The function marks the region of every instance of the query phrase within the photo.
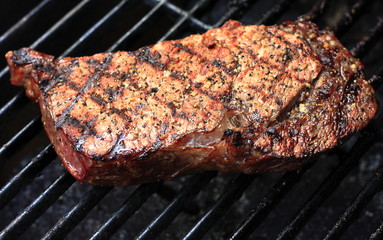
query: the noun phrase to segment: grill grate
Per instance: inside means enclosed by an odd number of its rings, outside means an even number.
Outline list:
[[[161,239],[188,239],[245,239],[249,238],[307,239],[307,234],[313,239],[337,239],[343,235],[346,239],[368,237],[381,240],[383,225],[383,199],[380,193],[383,186],[381,167],[373,165],[367,173],[369,180],[360,182],[361,189],[348,199],[340,198],[340,211],[334,213],[328,226],[324,225],[313,233],[306,229],[311,220],[317,218],[321,208],[350,175],[357,177],[360,170],[354,168],[371,154],[371,147],[381,146],[382,116],[381,109],[375,120],[356,137],[352,138],[345,146],[323,155],[321,160],[299,171],[282,174],[246,175],[228,175],[209,172],[182,178],[172,182],[145,184],[138,187],[109,187],[83,186],[59,166],[59,161],[43,133],[38,109],[26,99],[23,91],[7,85],[1,90],[4,95],[0,112],[0,129],[13,132],[10,138],[0,136],[0,175],[8,176],[10,171],[14,176],[9,179],[1,179],[4,185],[0,191],[0,211],[14,213],[0,221],[0,239],[32,238],[37,239],[86,238],[97,239],[120,238],[152,239],[161,235]],[[379,58],[378,65],[382,64],[381,56],[374,48],[383,49],[379,42],[383,32],[383,21],[371,7],[383,10],[378,0],[335,1],[324,0],[308,3],[296,0],[259,1],[216,1],[204,0],[182,1],[151,0],[143,1],[127,0],[102,2],[98,0],[68,1],[63,5],[57,0],[42,0],[26,14],[17,13],[21,17],[0,38],[0,45],[4,51],[21,47],[23,35],[25,29],[36,28],[40,24],[29,24],[43,22],[48,13],[54,14],[54,9],[62,7],[62,16],[48,17],[50,25],[42,24],[41,33],[29,46],[41,50],[58,47],[48,52],[62,57],[88,54],[102,51],[129,50],[151,43],[176,38],[222,25],[229,18],[239,19],[248,24],[270,24],[286,19],[294,19],[300,16],[326,26],[331,25],[335,32],[346,44],[357,42],[351,52],[356,56],[366,58],[366,73],[376,73],[370,78],[377,90],[381,84],[382,68],[374,69],[375,64],[368,64]],[[38,222],[47,217],[45,213],[62,199],[71,198],[72,188],[80,191],[78,199],[72,200],[73,204],[65,205],[65,209],[54,216],[54,221],[46,220],[51,226],[46,230],[40,232]],[[352,223],[358,221],[365,208],[378,196],[378,203],[374,208],[374,227],[367,229],[352,230]],[[319,178],[318,185],[303,196],[291,193],[307,182],[315,181]],[[337,166],[325,165],[326,170],[310,177],[324,159],[336,159]],[[36,181],[45,183],[41,194],[32,198],[26,189],[34,187]],[[366,25],[366,36],[354,36],[352,28],[357,23]],[[292,203],[298,203],[285,213],[278,212],[278,207],[289,199]],[[63,36],[70,28],[76,28],[74,35],[79,31],[79,37],[72,42]],[[8,70],[2,61],[0,76],[3,82],[9,82]],[[326,16],[338,6],[342,1],[347,8],[338,10],[341,15]],[[266,225],[268,220],[280,215],[279,226]],[[185,210],[190,204],[198,206],[197,213],[192,214]],[[212,17],[218,5],[223,9],[223,14]],[[60,176],[46,173],[54,165],[53,171],[63,172]],[[87,13],[93,13],[99,17],[87,21]],[[169,188],[174,196],[166,196],[162,188]],[[102,40],[99,44],[106,47],[102,50],[93,40],[98,38]],[[112,203],[115,196],[121,198],[120,205]],[[25,205],[16,203],[20,196],[26,200]],[[379,150],[375,162],[381,162],[382,154]],[[304,12],[298,11],[304,4],[309,11]],[[367,17],[369,13],[375,17],[375,24]],[[163,203],[153,207],[153,199]],[[155,211],[146,217],[139,214]],[[97,220],[101,215],[93,212],[102,211],[103,218]],[[115,25],[122,29],[115,32]],[[230,209],[239,207],[232,214]],[[38,146],[30,144],[36,140]],[[246,207],[238,206],[238,201]],[[88,226],[79,228],[82,223]],[[79,19],[85,22],[76,23]],[[260,11],[265,13],[257,16]],[[91,225],[92,221],[99,224]]]

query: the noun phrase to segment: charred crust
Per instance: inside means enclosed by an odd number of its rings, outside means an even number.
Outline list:
[[[170,108],[173,116],[176,114],[176,107],[174,103],[173,102],[172,100],[171,102],[169,102],[167,103],[167,107]]]
[[[100,95],[94,93],[89,95],[91,100],[97,104],[101,106],[105,106],[106,103]]]
[[[160,90],[159,89],[155,87],[156,88],[151,88],[150,91],[150,93],[156,93]]]
[[[225,138],[230,137],[234,134],[235,131],[231,129],[225,129],[223,133],[223,137]]]
[[[103,74],[109,67],[115,53],[111,53],[107,55],[102,62],[97,61],[100,65],[101,66],[94,71],[94,72],[86,81],[85,87],[82,88],[77,94],[74,100],[64,109],[62,114],[57,120],[55,123],[55,127],[62,127],[63,125],[66,121],[67,116],[69,116],[71,111],[73,108],[90,88],[95,84]]]
[[[61,67],[52,71],[52,78],[49,83],[50,84],[47,84],[43,90],[44,90],[44,96],[46,97],[51,94],[49,90],[59,85],[62,85],[68,82],[68,77],[72,72],[75,65],[70,65],[68,66]],[[77,87],[73,84],[68,84],[69,87],[76,91],[79,91]]]
[[[42,90],[46,88],[49,83],[50,79],[46,78],[44,78],[40,80],[39,83],[40,90]]]
[[[263,120],[259,112],[259,110],[255,110],[251,115],[250,113],[250,117],[253,122],[259,122],[259,123],[263,122]]]
[[[332,61],[331,58],[325,55],[321,55],[319,59],[324,65],[332,65]]]
[[[192,54],[191,50],[186,46],[181,43],[174,43],[173,46],[179,48],[181,49],[179,50],[182,50],[190,54]]]
[[[82,151],[83,149],[83,145],[80,141],[82,140],[78,139],[74,139],[73,142],[73,149],[76,151]]]
[[[81,87],[80,87],[76,84],[70,81],[67,82],[68,87],[78,92],[81,90]],[[41,86],[41,83],[40,84]]]
[[[232,142],[234,146],[239,147],[243,145],[243,140],[242,135],[240,131],[235,131],[232,137]]]
[[[275,135],[276,133],[276,129],[274,128],[270,128],[266,130],[266,133],[271,136]]]
[[[146,151],[142,153],[134,159],[137,161],[142,161],[148,158],[154,154],[154,151],[152,151],[157,149],[156,148],[154,149],[151,151]],[[157,148],[161,145],[157,144],[158,147]]]
[[[185,112],[181,112],[179,115],[180,117],[188,121],[192,121],[191,120],[187,115]]]
[[[201,88],[203,84],[202,82],[197,82],[199,83],[195,83],[194,87],[195,85],[195,88]]]
[[[118,154],[120,150],[120,147],[124,147],[124,140],[125,134],[123,133],[117,133],[117,138],[114,144],[110,150],[107,153],[100,156],[96,156],[96,155],[91,158],[96,161],[108,161],[113,160],[118,157]]]
[[[185,80],[186,78],[183,73],[179,71],[174,70],[170,73],[170,77],[174,78],[172,79],[181,80]]]
[[[28,64],[35,63],[40,61],[40,59],[34,58],[30,56],[30,50],[25,48],[24,48],[14,51],[11,57],[13,64],[17,66],[20,66]]]
[[[150,51],[151,47],[147,46],[145,47],[143,47],[136,51],[131,52],[130,54],[137,57],[139,59],[143,62],[145,62],[157,69],[164,70],[166,70],[167,66],[160,62],[161,55],[157,52],[152,54]]]
[[[223,139],[229,140],[235,147],[239,147],[244,145],[244,143],[245,139],[242,137],[242,133],[239,131],[235,131],[231,129],[225,129],[223,135]]]
[[[85,128],[81,121],[75,117],[71,116],[68,116],[66,122],[66,124],[79,128],[83,129]]]
[[[283,101],[276,97],[275,101],[278,105],[282,106],[283,105]]]
[[[331,96],[330,92],[326,89],[324,88],[320,88],[322,89],[318,89],[319,97],[322,99],[326,99]]]
[[[290,128],[289,131],[289,135],[291,136],[295,136],[299,134],[299,132],[296,128],[292,127],[294,128]]]

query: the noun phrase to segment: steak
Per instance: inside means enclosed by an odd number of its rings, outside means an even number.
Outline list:
[[[339,41],[330,30],[321,30],[313,23],[300,21],[271,26],[245,26],[232,19],[219,28],[178,40],[165,41],[130,52],[101,53],[85,57],[69,57],[58,59],[28,48],[7,52],[6,57],[10,68],[12,84],[25,87],[28,98],[38,100],[42,113],[42,120],[46,131],[64,165],[75,178],[82,182],[100,185],[128,185],[172,178],[201,171],[216,170],[224,172],[242,172],[247,174],[298,169],[319,153],[334,147],[344,138],[366,126],[376,113],[377,105],[373,90],[362,71],[363,66]]]

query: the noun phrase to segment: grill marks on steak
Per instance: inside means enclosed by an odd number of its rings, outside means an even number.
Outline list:
[[[46,131],[67,168],[80,181],[97,184],[131,184],[151,181],[203,170],[239,171],[250,173],[296,169],[306,161],[302,159],[333,147],[344,137],[364,127],[374,115],[377,107],[373,90],[363,76],[361,63],[351,55],[328,30],[320,31],[313,23],[291,22],[276,26],[241,26],[237,21],[228,21],[223,27],[211,30],[201,35],[194,35],[180,40],[166,41],[131,52],[102,53],[89,57],[55,59],[51,56],[27,49],[7,53],[13,85],[25,85],[28,97],[39,99]]]

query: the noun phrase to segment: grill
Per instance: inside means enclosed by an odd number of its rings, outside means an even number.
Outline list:
[[[382,108],[368,127],[334,150],[321,155],[318,161],[296,172],[270,173],[259,175],[225,174],[210,172],[180,178],[173,181],[159,182],[128,187],[105,187],[80,184],[63,168],[43,130],[38,105],[27,100],[22,90],[9,84],[9,75],[5,61],[1,60],[0,135],[0,229],[0,239],[110,239],[252,239],[383,239],[382,148],[383,133]],[[228,19],[237,19],[246,24],[271,24],[302,17],[314,21],[322,27],[330,27],[347,47],[365,63],[367,73],[381,100],[383,91],[378,87],[382,81],[383,47],[381,37],[383,32],[382,5],[379,0],[306,1],[290,0],[233,0],[229,1],[187,0],[114,0],[106,1],[98,0],[66,1],[52,0],[8,1],[0,2],[0,33],[0,55],[4,55],[7,50],[16,49],[26,46],[57,56],[80,56],[106,51],[131,50],[166,39],[180,38],[193,33],[199,33],[220,25]]]

